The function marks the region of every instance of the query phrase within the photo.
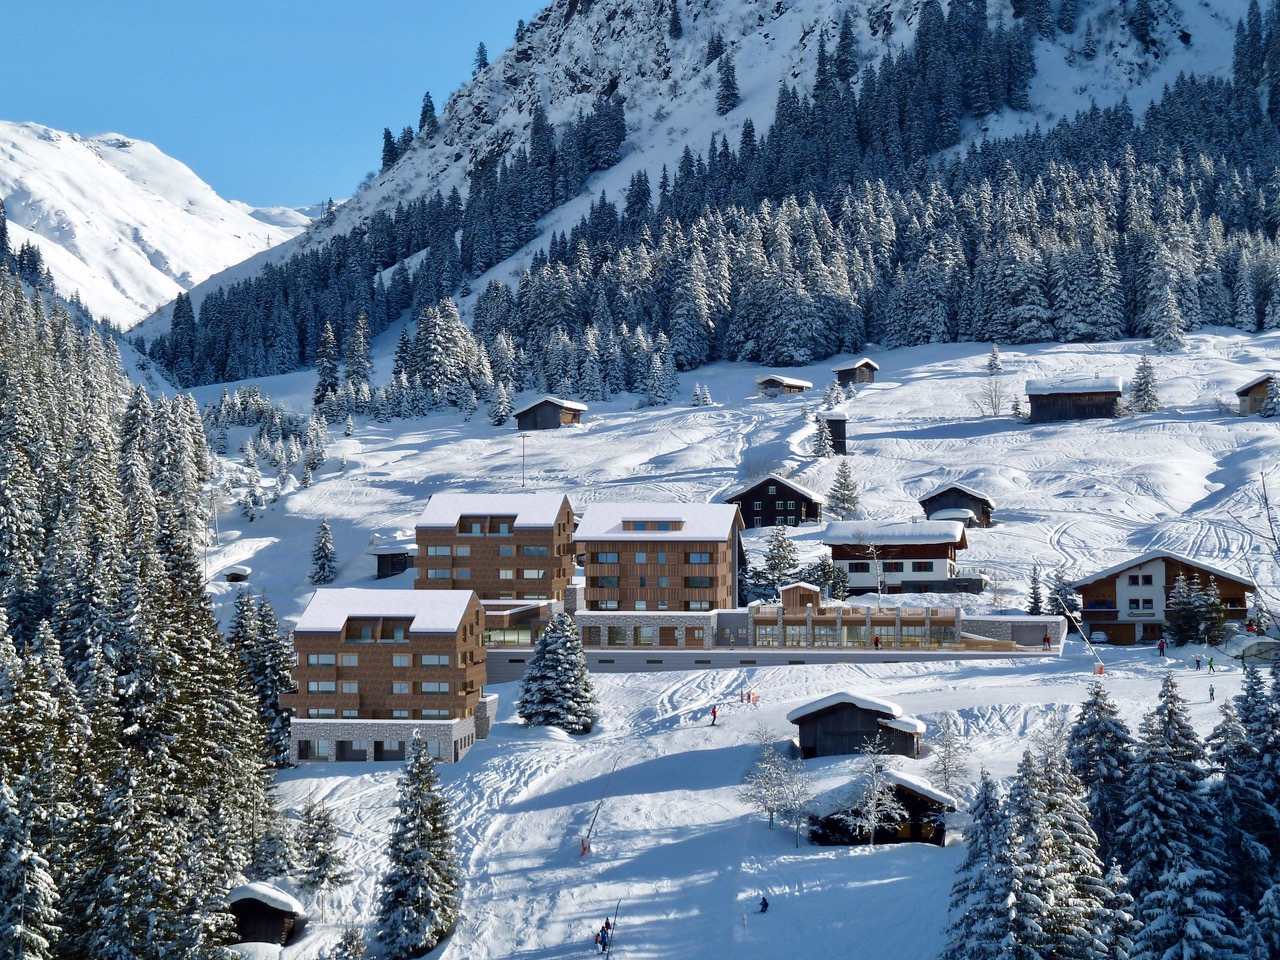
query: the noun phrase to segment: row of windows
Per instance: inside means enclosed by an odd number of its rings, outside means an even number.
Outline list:
[[[777,500],[774,506],[775,511],[788,510],[794,510],[798,507],[795,500],[787,501]],[[753,504],[753,510],[760,511],[764,509],[763,501],[755,501]]]
[[[307,655],[307,666],[314,667],[337,666],[338,657],[334,654],[317,653]],[[418,657],[420,665],[426,667],[450,666],[450,655],[423,654]],[[342,667],[357,667],[359,663],[359,654],[341,654],[341,663]],[[391,664],[395,667],[408,667],[412,664],[410,655],[393,655]]]
[[[904,573],[904,561],[885,561],[880,565],[884,573]],[[934,571],[934,561],[911,561],[911,571],[917,573],[926,573]],[[849,563],[849,573],[871,573],[871,561],[854,561]]]
[[[666,611],[673,609],[666,600],[657,600],[651,608],[646,600],[636,600],[631,608],[637,611],[644,611],[652,609],[658,611]],[[712,602],[708,600],[688,600],[682,608],[678,607],[674,608],[689,611],[710,611]],[[599,600],[594,602],[594,609],[601,611],[615,611],[620,609],[618,600]]]
[[[459,523],[457,534],[461,536],[509,536],[513,535],[510,522],[504,521],[493,523],[494,529],[485,532],[483,521],[465,520]]]
[[[427,569],[427,580],[448,580],[453,579],[464,580],[472,578],[470,568],[445,568],[441,569]],[[520,573],[520,579],[531,580],[540,580],[547,579],[549,575],[547,570],[541,569],[522,569]],[[499,578],[505,580],[516,579],[516,571],[512,569],[499,569]]]
[[[785,525],[794,526],[798,525],[797,517],[793,515],[776,515],[776,522]],[[764,525],[764,518],[759,515],[753,516],[753,527],[760,527]]]
[[[639,576],[637,585],[642,589],[654,587],[662,589],[670,587],[670,577],[664,576],[655,577]],[[687,577],[682,579],[686,588],[697,589],[707,589],[712,587],[712,577]],[[616,576],[602,576],[594,578],[596,588],[615,589],[620,587],[620,578]]]
[[[650,561],[647,553],[640,552],[633,555],[633,564],[645,564],[651,562],[662,564],[667,563],[667,552],[658,552],[654,554],[655,559]],[[705,552],[684,554],[684,562],[688,564],[710,564],[712,560],[712,554]],[[615,552],[601,552],[594,555],[594,562],[600,564],[619,564],[619,554]]]
[[[1131,575],[1128,575],[1128,583],[1131,587],[1140,585],[1149,586],[1154,585],[1153,580],[1153,574]]]
[[[416,714],[416,719],[449,719],[449,711],[444,709],[419,709],[415,711],[405,709],[391,710],[391,719],[399,719],[408,720],[412,718],[410,714]],[[307,719],[339,719],[339,711],[332,708],[308,708],[307,713]],[[354,709],[344,709],[340,711],[341,719],[361,719],[359,711]]]
[[[426,550],[426,556],[431,557],[471,557],[471,546],[429,545]],[[538,546],[526,545],[521,547],[520,555],[526,557],[547,557],[549,554],[547,546]],[[505,557],[515,556],[515,546],[500,546],[499,555]]]
[[[448,694],[451,685],[446,681],[420,681],[418,685],[420,694]],[[338,692],[338,681],[308,681],[307,688],[309,694],[332,694]],[[411,692],[411,684],[407,681],[394,681],[391,685],[391,694],[406,695]],[[341,681],[341,694],[359,694],[359,681]]]
[[[346,638],[346,642],[372,642],[376,641],[385,643],[389,642],[400,643],[407,643],[406,626],[393,626],[391,638],[385,636],[374,638],[374,627],[370,625],[361,625],[359,629],[359,635],[350,635]]]

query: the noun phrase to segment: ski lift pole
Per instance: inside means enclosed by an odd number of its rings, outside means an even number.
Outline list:
[[[617,920],[621,901],[620,898],[615,907],[612,923],[603,955],[607,956],[611,955],[617,928]]]
[[[590,850],[590,841],[598,815],[602,807],[604,801],[608,795],[608,789],[611,778],[616,769],[621,757],[615,759],[614,765],[606,779],[602,795],[593,814],[593,816],[586,835],[581,842],[581,847],[580,856],[585,856]]]
[[[1088,650],[1096,661],[1094,673],[1100,675],[1105,675],[1105,665],[1092,642],[1085,632],[1082,622],[1075,617],[1072,613],[1064,608],[1062,613],[1085,643]]]

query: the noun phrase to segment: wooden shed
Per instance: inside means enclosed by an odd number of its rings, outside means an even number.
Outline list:
[[[236,919],[237,936],[241,942],[286,945],[294,941],[300,934],[307,918],[304,907],[297,899],[273,884],[262,882],[255,882],[233,888],[228,895],[229,909]]]
[[[881,737],[888,753],[917,759],[919,739],[926,726],[914,717],[904,716],[901,707],[889,701],[841,690],[787,714],[787,720],[798,725],[801,756],[806,759],[862,753],[868,742]]]
[[[991,525],[991,514],[996,505],[989,497],[970,487],[957,483],[948,483],[921,497],[919,502],[929,520],[959,520],[970,527],[976,526],[985,528]]]
[[[1235,392],[1239,402],[1239,415],[1244,416],[1260,413],[1266,401],[1274,374],[1265,374],[1255,378],[1244,385]]]
[[[851,384],[874,383],[878,366],[874,361],[864,357],[832,368],[841,386],[847,386]]]
[[[833,453],[842,456],[848,454],[847,439],[847,430],[848,414],[839,410],[818,410],[816,416],[826,422],[831,441]]]
[[[418,553],[418,547],[412,529],[385,534],[375,534],[371,539],[368,552],[376,558],[376,570],[375,579],[384,579],[398,575],[412,568]]]
[[[867,831],[853,828],[849,822],[858,811],[856,807],[839,810],[825,816],[810,817],[810,839],[820,845],[853,845],[889,843],[922,842],[945,846],[945,814],[957,810],[957,801],[925,780],[897,770],[884,770],[884,775],[891,783],[895,797],[904,809],[906,816],[897,823],[876,831],[874,838]]]
[[[785,395],[802,393],[812,388],[813,384],[808,381],[775,374],[770,374],[756,379],[759,394],[763,396]]]
[[[1030,422],[1036,423],[1101,418],[1113,418],[1117,416],[1117,404],[1123,391],[1124,379],[1117,376],[1095,376],[1089,377],[1027,380],[1026,389],[1030,404]]]
[[[581,424],[582,414],[588,409],[585,404],[550,396],[545,396],[513,412],[519,430],[557,429],[563,426]]]

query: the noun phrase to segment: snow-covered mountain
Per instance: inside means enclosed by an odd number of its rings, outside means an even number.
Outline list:
[[[28,241],[37,246],[64,296],[79,292],[82,302],[97,315],[125,329],[196,283],[302,231],[310,221],[307,215],[284,207],[257,209],[221,198],[189,168],[149,143],[111,133],[87,138],[32,123],[0,122],[0,198],[4,200],[13,250]]]

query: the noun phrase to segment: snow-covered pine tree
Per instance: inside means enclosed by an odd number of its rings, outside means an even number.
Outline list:
[[[268,880],[285,876],[297,869],[298,853],[294,835],[295,829],[292,821],[285,818],[273,806],[264,818],[265,828],[259,840],[250,865],[246,870],[246,875],[252,880]]]
[[[330,583],[336,578],[337,568],[337,558],[331,530],[326,519],[322,519],[314,544],[312,554],[312,567],[309,579],[313,585],[322,585]]]
[[[799,563],[797,549],[788,536],[786,525],[779,525],[772,528],[766,544],[763,566],[765,575],[770,583],[778,590],[793,580],[797,574]]]
[[[1064,567],[1057,567],[1049,578],[1047,603],[1049,614],[1077,618],[1082,609],[1082,600],[1080,596],[1074,589]]]
[[[1174,646],[1183,646],[1198,639],[1201,634],[1195,608],[1194,587],[1183,573],[1176,578],[1166,603],[1166,624],[1164,635]]]
[[[392,823],[387,849],[388,867],[379,881],[377,935],[388,960],[412,960],[433,949],[457,921],[462,878],[454,847],[450,809],[425,741],[415,737],[398,785],[397,811]]]
[[[957,867],[948,912],[947,942],[941,960],[979,960],[996,956],[1003,937],[1003,922],[1007,892],[1007,872],[1002,865],[1007,854],[1008,828],[998,785],[984,768],[980,773],[978,790],[969,808],[971,823],[965,832],[966,850],[965,858]]]
[[[299,853],[299,886],[303,891],[319,893],[322,919],[324,914],[324,898],[328,889],[348,883],[347,855],[340,849],[338,828],[331,809],[321,801],[308,800],[304,806],[295,832],[296,848]]]
[[[369,960],[370,956],[364,936],[360,929],[353,926],[344,928],[337,942],[321,954],[321,960]]]
[[[824,417],[818,416],[812,448],[812,454],[815,458],[824,459],[834,456],[834,451],[828,422]]]
[[[13,781],[15,789],[25,795],[25,802],[5,781],[0,781],[0,948],[5,956],[27,960],[51,960],[56,956],[61,933],[58,908],[59,893],[48,862],[33,843],[31,815],[45,816],[49,811],[33,809],[29,792],[30,782],[26,776],[16,776]]]
[[[368,318],[364,312],[359,312],[345,343],[346,358],[343,373],[345,380],[354,386],[369,384],[373,369],[369,353],[370,328]]]
[[[930,775],[946,793],[956,793],[970,772],[967,760],[970,752],[968,744],[961,731],[955,714],[949,712],[944,714],[939,721],[937,730],[930,742],[931,759],[929,766]]]
[[[1100,857],[1109,862],[1114,856],[1113,841],[1122,818],[1134,756],[1135,743],[1132,736],[1102,683],[1094,683],[1069,733],[1066,746],[1067,758],[1073,773],[1083,786],[1093,828],[1098,839]]]
[[[822,402],[822,409],[832,409],[845,401],[844,391],[838,381],[831,381],[827,386],[824,391]]]
[[[1040,616],[1044,614],[1044,601],[1041,568],[1038,560],[1033,562],[1030,576],[1027,612],[1029,616]]]
[[[313,397],[313,404],[318,407],[331,395],[337,392],[340,384],[339,375],[339,353],[335,334],[331,325],[326,322],[322,332],[320,346],[317,356],[317,383]]]
[[[511,418],[514,408],[511,397],[504,382],[499,382],[496,388],[488,409],[488,416],[491,423],[496,426],[500,426],[504,424]]]
[[[535,643],[534,650],[521,682],[521,693],[518,711],[524,721],[532,725],[556,726],[570,733],[589,733],[598,719],[598,706],[577,627],[569,614],[554,614]]]
[[[1226,881],[1227,909],[1232,916],[1246,914],[1259,902],[1271,884],[1271,854],[1263,839],[1273,835],[1274,812],[1262,787],[1254,778],[1259,759],[1232,702],[1228,701],[1219,709],[1223,718],[1206,740],[1216,776],[1208,785],[1208,805],[1214,812],[1223,836],[1221,869]]]
[[[1280,374],[1273,374],[1267,382],[1267,394],[1259,412],[1263,418],[1273,418],[1280,415]]]
[[[1148,355],[1144,353],[1138,363],[1132,385],[1129,403],[1129,409],[1134,412],[1147,413],[1158,411],[1160,407],[1155,369]]]
[[[853,479],[850,461],[847,457],[841,457],[832,486],[827,496],[826,506],[832,520],[847,520],[852,518],[858,507],[859,497],[858,483]]]
[[[993,343],[988,358],[986,367],[988,376],[995,376],[1003,371],[1003,363],[997,344]]]
[[[738,105],[740,98],[732,52],[726,52],[721,55],[717,66],[719,81],[716,97],[716,112],[722,116],[730,112]]]
[[[344,427],[344,436],[349,437],[353,435],[355,431],[355,426],[352,414],[348,414]]]

